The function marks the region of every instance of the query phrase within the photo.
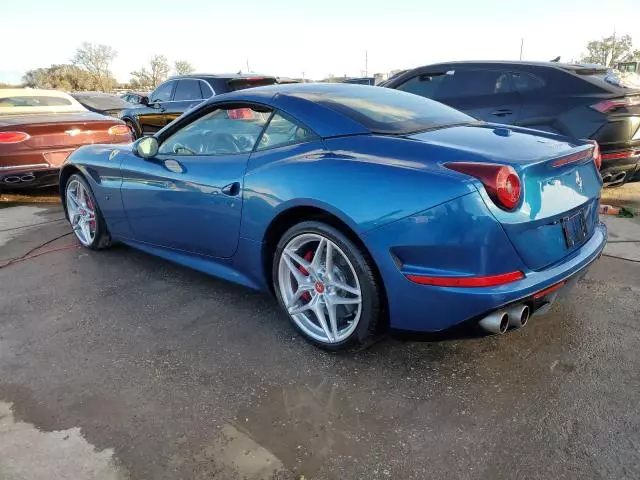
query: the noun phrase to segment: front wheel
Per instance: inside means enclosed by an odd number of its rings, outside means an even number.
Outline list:
[[[272,272],[274,287],[278,301],[300,333],[313,344],[328,350],[339,350],[351,347],[361,347],[368,344],[376,332],[380,323],[381,292],[369,256],[337,229],[323,223],[310,221],[301,223],[291,228],[282,236],[275,253]]]
[[[94,196],[86,180],[79,174],[74,174],[68,180],[65,190],[65,199],[68,217],[75,235],[82,245],[95,250],[105,248],[111,244],[111,239],[106,224],[97,204]]]

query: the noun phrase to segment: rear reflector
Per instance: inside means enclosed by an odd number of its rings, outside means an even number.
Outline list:
[[[640,151],[636,151],[630,150],[631,151],[627,151],[611,153],[602,154],[602,159],[605,160],[611,160],[616,159],[629,158],[638,155],[640,155]]]
[[[552,286],[538,292],[533,295],[533,300],[537,300],[563,287],[566,283],[566,281],[562,281]]]
[[[407,274],[406,278],[412,282],[424,285],[429,285],[447,287],[488,287],[501,285],[523,279],[525,276],[523,272],[519,271],[515,271],[503,274],[488,276],[460,277],[443,277],[427,276]]]
[[[636,96],[632,97],[625,97],[616,99],[606,100],[590,106],[592,108],[602,113],[609,113],[614,111],[619,108],[623,108],[640,105],[640,96]]]
[[[520,179],[513,167],[505,165],[487,163],[465,162],[453,162],[444,164],[445,167],[474,177],[480,180],[483,184],[488,194],[496,205],[507,210],[512,210],[519,204],[521,193],[521,186]]]
[[[132,133],[127,125],[114,125],[108,129],[108,133],[111,135],[129,135]]]
[[[10,131],[7,132],[0,132],[0,144],[8,144],[19,143],[25,141],[31,137],[26,133],[22,132]]]

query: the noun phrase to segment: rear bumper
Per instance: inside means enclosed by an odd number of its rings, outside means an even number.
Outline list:
[[[0,169],[0,190],[16,190],[54,186],[58,184],[59,168],[44,164],[43,165],[23,166],[19,168],[5,169]]]
[[[585,244],[559,263],[540,271],[524,271],[526,276],[521,280],[495,287],[467,288],[441,287],[416,284],[406,279],[403,273],[395,266],[393,273],[388,269],[384,272],[390,315],[390,326],[395,329],[430,332],[439,331],[467,321],[481,318],[491,311],[519,302],[529,302],[537,309],[554,300],[556,296],[566,288],[534,301],[533,295],[566,280],[566,286],[570,286],[582,277],[591,264],[600,257],[606,243],[607,231],[603,224],[598,224],[592,236]],[[389,279],[389,274],[395,278]]]

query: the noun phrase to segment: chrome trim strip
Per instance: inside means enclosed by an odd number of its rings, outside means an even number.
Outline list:
[[[32,164],[20,165],[4,166],[0,166],[0,170],[11,170],[28,168],[45,167],[50,167],[50,165],[46,163],[42,163],[38,164]],[[51,167],[54,168],[55,170],[55,167]]]

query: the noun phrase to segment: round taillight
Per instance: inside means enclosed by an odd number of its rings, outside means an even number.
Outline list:
[[[0,132],[0,144],[6,144],[19,143],[25,141],[31,137],[28,134],[23,132],[9,131]]]
[[[451,162],[444,164],[445,167],[474,177],[480,180],[489,196],[496,205],[506,210],[512,210],[518,206],[522,192],[522,188],[519,176],[513,167],[505,165],[475,162]]]
[[[510,210],[516,207],[520,199],[521,189],[520,179],[514,169],[507,166],[503,166],[498,170],[496,178],[496,194],[498,202],[506,209]]]

